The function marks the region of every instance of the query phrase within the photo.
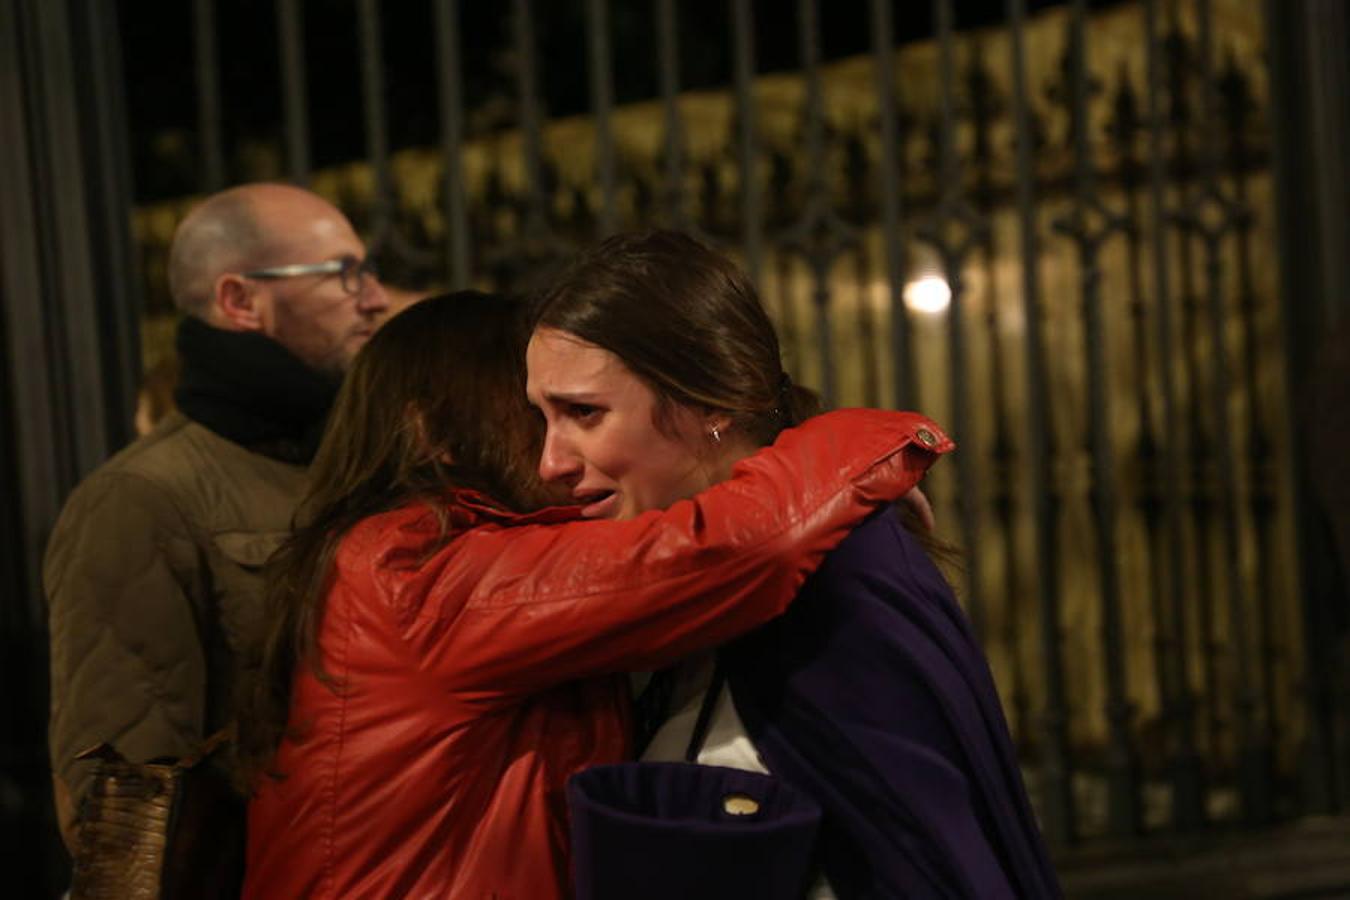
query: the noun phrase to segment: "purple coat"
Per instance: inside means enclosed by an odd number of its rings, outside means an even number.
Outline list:
[[[771,773],[814,798],[824,810],[818,852],[826,874],[839,897],[1059,898],[1060,890],[1028,799],[990,669],[946,580],[889,509],[868,520],[827,557],[785,615],[723,649],[721,658],[738,712]]]
[[[718,659],[740,716],[772,777],[707,766],[635,763],[589,770],[574,777],[569,785],[578,900],[622,898],[800,898],[818,862],[839,898],[1055,898],[1061,895],[1049,857],[1034,819],[988,665],[948,584],[892,511],[882,511],[858,528],[826,558],[785,615],[722,649]],[[758,811],[751,817],[725,816],[722,802],[732,794],[754,797]]]

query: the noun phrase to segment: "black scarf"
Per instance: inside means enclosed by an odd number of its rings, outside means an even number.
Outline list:
[[[181,377],[174,398],[181,413],[219,435],[250,450],[286,462],[306,464],[314,457],[339,381],[314,371],[276,342],[258,333],[219,330],[190,315],[179,324],[175,343],[181,360]]]

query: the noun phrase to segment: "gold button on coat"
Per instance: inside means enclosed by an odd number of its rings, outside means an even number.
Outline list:
[[[748,795],[741,793],[730,793],[723,798],[723,807],[725,812],[730,815],[737,816],[753,815],[759,811],[760,806],[758,802]]]

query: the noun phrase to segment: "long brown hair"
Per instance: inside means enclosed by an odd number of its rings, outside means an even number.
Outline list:
[[[675,404],[731,415],[733,423],[762,447],[772,442],[783,428],[796,425],[820,411],[819,397],[809,390],[793,384],[783,370],[778,336],[748,275],[730,259],[685,233],[667,230],[651,230],[612,236],[582,254],[537,298],[533,316],[534,327],[556,329],[610,351],[657,394],[659,412]],[[911,509],[900,504],[901,519],[933,558],[948,571],[959,567],[959,552],[924,529]]]
[[[336,548],[345,533],[361,519],[414,502],[424,502],[441,520],[441,537],[426,548],[431,553],[447,536],[446,491],[454,487],[472,488],[508,509],[527,510],[543,505],[547,497],[535,470],[542,435],[539,420],[524,399],[523,348],[526,335],[523,303],[499,296],[465,290],[432,298],[409,307],[385,324],[358,353],[340,389],[310,472],[310,488],[297,513],[294,532],[267,564],[263,635],[246,661],[238,711],[240,783],[247,790],[267,769],[287,730],[292,686],[298,665],[309,665],[322,680],[333,683],[319,666],[316,648]]]

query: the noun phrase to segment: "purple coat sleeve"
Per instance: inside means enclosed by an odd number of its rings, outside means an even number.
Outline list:
[[[1030,806],[990,670],[946,581],[893,513],[885,510],[858,528],[808,581],[787,614],[722,650],[722,661],[737,709],[771,772],[813,797],[824,810],[819,850],[824,870],[839,897],[1060,897],[1060,889]]]

